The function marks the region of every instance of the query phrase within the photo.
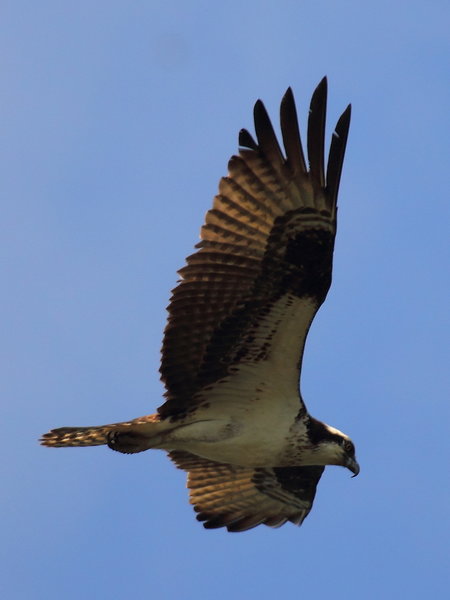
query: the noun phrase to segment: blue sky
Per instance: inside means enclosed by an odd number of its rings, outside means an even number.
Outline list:
[[[47,599],[161,598],[166,600],[293,597],[358,599],[443,597],[448,582],[449,495],[448,308],[448,183],[448,2],[354,1],[143,2],[5,1],[1,7],[0,34],[2,141],[0,152],[2,361],[1,512],[2,528],[0,593],[10,600]],[[184,477],[160,451],[125,457],[104,448],[54,450],[38,447],[37,438],[51,427],[113,422],[153,412],[163,399],[158,374],[159,352],[169,294],[185,256],[190,253],[242,127],[252,128],[252,106],[260,96],[276,122],[279,102],[287,86],[293,86],[303,126],[311,93],[324,74],[329,76],[328,133],[349,101],[353,103],[353,118],[341,187],[333,287],[308,336],[301,388],[311,413],[352,435],[362,472],[355,480],[343,469],[329,468],[320,483],[314,509],[300,530],[289,524],[278,530],[261,527],[243,534],[203,530],[188,503]]]

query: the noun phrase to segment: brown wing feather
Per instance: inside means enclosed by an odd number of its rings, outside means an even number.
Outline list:
[[[190,500],[198,514],[197,519],[202,522],[205,528],[225,527],[230,531],[243,531],[262,524],[277,528],[288,521],[300,525],[311,510],[318,482],[325,467],[301,467],[268,469],[264,468],[245,468],[227,464],[213,462],[186,452],[174,451],[168,454],[179,468],[188,472],[187,486],[190,490]]]
[[[267,343],[253,335],[257,323],[270,312],[276,301],[286,294],[309,299],[303,306],[302,327],[293,356],[286,356],[286,363],[298,370],[305,338],[312,318],[325,297],[330,284],[335,228],[335,205],[349,122],[348,115],[340,120],[339,140],[335,135],[330,152],[328,172],[331,187],[328,191],[323,173],[323,143],[327,89],[325,79],[315,91],[311,105],[308,129],[308,147],[310,171],[306,170],[292,91],[288,90],[281,104],[281,124],[286,157],[282,154],[264,105],[258,100],[254,111],[257,143],[245,129],[240,134],[240,143],[247,145],[229,161],[229,176],[222,179],[212,208],[207,214],[196,253],[187,258],[187,264],[180,272],[181,280],[172,295],[162,349],[161,375],[167,390],[167,402],[158,410],[162,417],[178,415],[195,406],[195,394],[229,373],[229,369],[243,356],[245,345]],[[263,357],[264,353],[254,348],[251,357]]]
[[[333,133],[330,149],[327,170],[327,188],[331,201],[336,205],[338,193],[345,152],[349,129],[351,114],[351,105],[348,106],[340,118]]]
[[[311,179],[315,183],[321,187],[325,187],[324,162],[324,140],[326,116],[327,92],[327,81],[324,77],[315,91],[311,100],[308,122],[308,131],[307,142]]]

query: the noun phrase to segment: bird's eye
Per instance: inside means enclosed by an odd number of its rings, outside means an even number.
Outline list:
[[[350,441],[349,440],[345,440],[343,446],[347,454],[354,454],[355,450],[354,444]]]

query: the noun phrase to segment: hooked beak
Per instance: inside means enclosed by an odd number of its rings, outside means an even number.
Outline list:
[[[351,470],[354,475],[351,477],[354,477],[358,475],[360,471],[360,468],[358,462],[354,459],[349,457],[346,462],[345,465],[349,470]]]

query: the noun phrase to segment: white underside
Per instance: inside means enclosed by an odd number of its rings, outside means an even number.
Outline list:
[[[292,442],[297,446],[306,440],[304,424],[295,420],[302,406],[299,394],[299,363],[306,333],[315,311],[314,305],[306,299],[302,299],[292,296],[285,296],[276,303],[270,313],[261,323],[255,333],[255,351],[265,343],[267,357],[262,360],[248,359],[237,367],[235,372],[202,391],[200,398],[209,405],[199,409],[191,417],[164,435],[164,448],[186,450],[212,460],[245,466],[282,466],[293,454]]]

